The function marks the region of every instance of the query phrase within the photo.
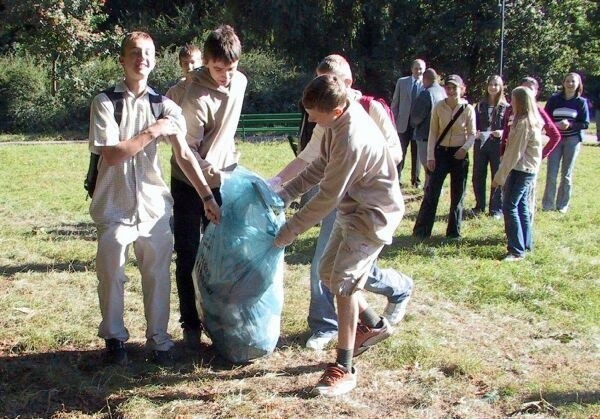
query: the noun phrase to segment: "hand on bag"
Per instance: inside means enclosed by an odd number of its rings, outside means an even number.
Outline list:
[[[293,233],[287,223],[282,226],[274,240],[274,245],[279,248],[283,248],[293,243],[297,236],[297,234]]]
[[[206,216],[209,220],[215,224],[219,224],[221,215],[219,206],[214,199],[212,199],[206,202],[204,202],[204,209]]]
[[[278,193],[282,190],[282,180],[280,177],[276,176],[266,180],[266,182],[268,186],[273,192]]]

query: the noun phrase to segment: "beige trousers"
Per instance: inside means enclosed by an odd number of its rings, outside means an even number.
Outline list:
[[[173,239],[168,217],[164,217],[156,221],[140,223],[132,226],[120,224],[98,225],[98,248],[96,260],[98,283],[98,293],[102,320],[99,326],[98,336],[105,339],[113,338],[126,342],[129,338],[129,333],[124,324],[124,284],[128,279],[125,274],[125,267],[128,257],[129,247],[132,243],[141,277],[145,318],[147,323],[146,334],[146,345],[148,349],[164,351],[169,349],[174,345],[167,331],[170,309],[170,265],[173,248]]]

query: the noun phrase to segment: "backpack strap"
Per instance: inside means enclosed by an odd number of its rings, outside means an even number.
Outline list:
[[[374,98],[375,97],[371,96],[364,95],[359,98],[359,102],[363,107],[368,114],[369,114],[370,110],[370,106],[372,101]]]
[[[123,92],[115,92],[115,86],[107,89],[101,92],[106,94],[113,104],[114,110],[114,117],[118,125],[120,125],[122,118],[124,102]]]
[[[164,109],[163,102],[165,97],[152,88],[148,88],[149,100],[153,116],[158,120],[164,117],[163,111]]]

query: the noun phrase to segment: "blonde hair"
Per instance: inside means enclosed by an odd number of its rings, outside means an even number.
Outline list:
[[[123,57],[125,53],[125,50],[128,44],[133,41],[139,39],[145,39],[149,40],[153,42],[153,40],[149,34],[145,32],[141,31],[134,31],[126,34],[121,43],[120,55]]]
[[[325,57],[318,65],[316,70],[318,74],[322,75],[325,74],[332,74],[334,75],[346,83],[348,81],[350,86],[353,82],[353,78],[349,63],[344,57],[338,54],[332,54]]]
[[[542,128],[544,124],[543,119],[541,118],[535,98],[531,89],[523,86],[519,86],[512,90],[512,99],[513,109],[515,112],[515,118],[526,118],[532,127]]]

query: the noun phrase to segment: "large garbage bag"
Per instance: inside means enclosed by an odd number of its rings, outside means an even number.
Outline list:
[[[193,273],[196,295],[197,307],[207,334],[220,354],[232,362],[241,363],[269,354],[273,351],[279,338],[281,314],[283,303],[283,249],[275,248],[273,241],[279,229],[285,223],[284,202],[270,190],[262,178],[239,165],[221,185],[222,204],[220,224],[210,223],[206,230],[200,244]]]

